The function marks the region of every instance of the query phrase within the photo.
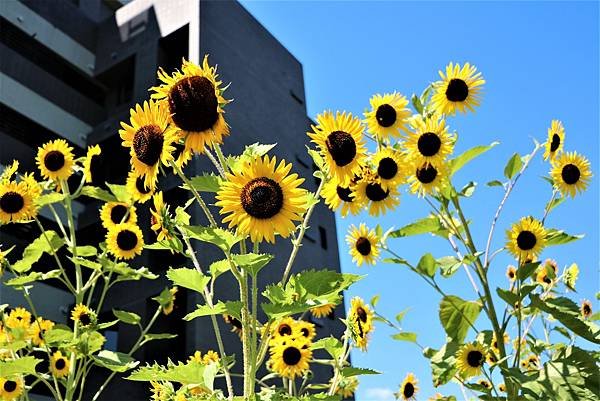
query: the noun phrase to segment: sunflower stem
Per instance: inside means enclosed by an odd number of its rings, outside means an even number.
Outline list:
[[[171,160],[170,163],[173,168],[177,173],[178,175],[187,186],[191,192],[206,216],[212,228],[213,227],[217,227],[217,224],[214,218],[207,205],[202,198],[198,192],[191,184],[189,180],[183,173],[180,167],[176,164],[174,160]]]

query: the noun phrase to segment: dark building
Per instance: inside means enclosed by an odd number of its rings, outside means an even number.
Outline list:
[[[0,0],[0,164],[6,166],[15,158],[21,161],[20,171],[36,171],[35,156],[37,147],[52,139],[65,138],[73,145],[77,156],[84,155],[87,145],[100,144],[106,157],[103,169],[104,181],[122,183],[129,168],[129,156],[118,135],[119,121],[128,121],[130,107],[149,98],[148,88],[157,84],[156,72],[159,65],[169,72],[181,65],[182,56],[198,63],[206,53],[211,64],[217,64],[222,82],[232,83],[225,96],[235,100],[226,107],[226,119],[231,127],[231,135],[225,139],[224,153],[239,154],[250,143],[280,143],[272,153],[294,163],[294,170],[307,179],[303,187],[314,191],[318,183],[312,176],[314,166],[306,151],[311,120],[306,115],[302,66],[285,48],[238,3],[233,1],[203,2],[195,0]],[[165,362],[167,357],[184,360],[196,350],[217,349],[209,320],[205,317],[184,323],[180,318],[202,301],[198,295],[178,292],[175,313],[160,318],[153,332],[166,331],[178,334],[176,339],[150,343],[134,356],[140,360]],[[322,204],[316,208],[294,269],[319,268],[339,269],[339,264],[334,215]],[[161,276],[160,280],[136,282],[114,287],[101,315],[108,321],[113,308],[131,310],[148,319],[155,304],[151,299],[169,283]],[[101,202],[82,198],[75,206],[75,219],[81,242],[95,244],[102,241],[98,212]],[[40,314],[64,323],[73,300],[59,288],[39,283],[32,294],[40,300],[51,298],[54,302],[40,302]],[[146,385],[116,379],[100,399],[107,400],[148,400]],[[264,251],[274,253],[277,258],[260,273],[261,286],[279,279],[291,247],[288,241],[282,241],[276,246],[265,246]],[[40,233],[34,226],[8,225],[0,228],[0,242],[5,246],[18,245],[15,254]],[[162,274],[169,266],[180,266],[186,260],[164,251],[150,251],[135,260],[136,264],[148,266],[154,273]],[[126,351],[138,335],[130,326],[121,325],[106,334],[108,347]],[[320,336],[340,335],[342,328],[338,320],[345,314],[341,306],[328,318],[314,320]],[[179,189],[180,181],[171,176],[159,183],[168,203],[183,204],[186,193]],[[236,299],[238,291],[232,279],[222,278],[217,283],[217,300]],[[238,337],[220,319],[227,353],[242,355]],[[205,268],[220,257],[212,247],[198,245],[196,250]],[[187,175],[213,170],[207,159],[200,155],[187,166]],[[15,305],[23,304],[17,293],[0,286],[0,302]],[[315,375],[326,380],[331,371],[315,364]],[[139,222],[149,221],[148,207],[140,207]],[[194,210],[194,224],[206,223],[199,210]],[[146,242],[152,242],[152,234],[145,230]],[[102,380],[102,374],[93,374],[93,381]],[[41,213],[46,222],[49,215]]]

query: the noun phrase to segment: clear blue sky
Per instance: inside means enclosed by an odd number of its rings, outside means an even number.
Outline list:
[[[543,142],[551,119],[561,119],[566,127],[566,149],[581,151],[590,159],[595,177],[591,186],[585,194],[559,206],[547,221],[547,225],[574,233],[587,233],[583,240],[558,248],[550,248],[541,256],[555,258],[561,267],[577,261],[581,269],[577,293],[570,295],[573,300],[592,299],[598,289],[599,245],[599,99],[598,2],[522,2],[518,3],[392,2],[243,2],[244,6],[298,58],[304,67],[308,114],[313,118],[324,109],[339,109],[361,114],[372,94],[397,90],[408,96],[423,89],[449,61],[474,63],[486,78],[482,105],[476,113],[451,119],[448,123],[461,135],[455,152],[461,152],[472,146],[500,140],[501,145],[468,166],[455,179],[457,186],[473,180],[480,184],[473,198],[465,202],[469,218],[475,221],[475,240],[483,248],[486,232],[502,192],[500,188],[486,188],[485,182],[500,178],[506,161],[515,151],[524,154],[531,150],[533,136]],[[438,296],[416,276],[401,267],[379,263],[376,267],[358,269],[351,262],[344,239],[348,225],[362,221],[375,225],[374,220],[364,215],[357,218],[337,220],[342,269],[347,272],[370,274],[365,280],[354,287],[349,295],[360,295],[367,299],[376,294],[382,295],[378,311],[391,317],[404,308],[412,308],[404,322],[404,330],[418,332],[421,344],[439,347],[445,338],[437,316]],[[393,332],[380,324],[376,329],[368,353],[353,353],[353,364],[385,371],[385,375],[362,377],[357,400],[388,400],[408,371],[414,372],[420,380],[421,392],[418,399],[423,400],[434,394],[428,362],[413,344],[396,342],[388,336]],[[547,173],[547,165],[538,158],[511,198],[499,223],[494,249],[503,244],[505,227],[523,215],[540,215],[550,193],[549,185],[538,177]],[[427,237],[394,240],[389,244],[405,258],[416,262],[423,253],[430,252],[437,257],[449,255],[451,251],[445,242]],[[401,204],[393,214],[387,214],[383,225],[399,227],[427,214],[426,204],[403,192]],[[452,281],[444,283],[448,291],[471,299],[475,298],[462,271]],[[511,258],[501,255],[493,268],[492,283],[506,285],[504,271]],[[461,396],[457,386],[450,385],[438,390]]]

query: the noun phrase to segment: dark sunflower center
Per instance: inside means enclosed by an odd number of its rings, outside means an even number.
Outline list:
[[[310,334],[308,329],[307,328],[303,328],[302,327],[301,332],[304,337],[308,337],[309,335]]]
[[[122,222],[128,210],[126,206],[122,205],[115,205],[111,210],[111,215],[110,213],[111,221],[116,224],[117,224]]]
[[[550,146],[550,151],[553,152],[554,152],[559,148],[560,144],[560,139],[559,135],[555,133],[556,134],[553,134]]]
[[[231,320],[231,324],[236,328],[241,330],[243,328],[242,324],[240,320],[234,317]]]
[[[417,146],[419,151],[423,156],[430,157],[436,155],[439,151],[441,147],[441,141],[438,135],[434,133],[430,132],[426,132],[421,135],[418,140]]]
[[[138,176],[136,179],[135,186],[136,184],[136,188],[140,193],[145,194],[147,194],[151,192],[151,190],[145,186],[144,178],[142,176]]]
[[[363,307],[358,307],[356,311],[360,321],[364,323],[368,322],[367,321],[367,314]]]
[[[366,185],[365,193],[368,199],[375,202],[382,201],[388,197],[389,191],[383,189],[379,183],[371,183]]]
[[[525,251],[530,250],[534,248],[537,242],[537,239],[535,235],[531,231],[523,230],[525,231],[521,231],[517,237],[517,244],[520,249]]]
[[[47,169],[53,172],[60,170],[65,164],[65,159],[63,153],[56,150],[54,150],[47,153],[44,158],[44,164]]]
[[[161,153],[162,153],[164,138],[162,131],[157,125],[147,125],[142,127],[134,134],[133,141],[133,148],[136,156],[140,161],[149,166],[154,166],[159,161]]]
[[[511,270],[508,274],[510,278],[514,278],[515,276],[515,272]]]
[[[449,101],[454,102],[462,102],[468,97],[469,91],[468,85],[461,79],[453,78],[455,79],[451,79],[446,90],[446,96]]]
[[[405,398],[409,398],[413,396],[415,392],[415,389],[413,384],[409,382],[410,383],[406,383],[403,390],[403,394]]]
[[[260,219],[267,219],[273,217],[282,209],[284,199],[283,192],[279,184],[273,180],[265,177],[260,177],[252,180],[244,186],[241,192],[240,198],[243,209],[251,216]]]
[[[12,380],[6,380],[3,387],[5,392],[10,393],[11,393],[17,389],[17,382]]]
[[[193,76],[181,79],[171,88],[168,98],[169,105],[173,120],[178,127],[187,131],[204,131],[214,126],[218,119],[218,100],[215,93],[215,87],[207,77]]]
[[[24,199],[22,195],[13,191],[11,191],[4,194],[0,199],[0,209],[8,214],[13,214],[19,212],[23,208],[24,204]]]
[[[298,348],[294,347],[287,347],[283,352],[283,361],[287,364],[285,365],[293,366],[297,364],[301,359],[301,352]]]
[[[90,323],[91,325],[91,318],[89,314],[85,312],[84,312],[79,316],[79,320],[82,326],[88,326]]]
[[[129,230],[121,230],[117,235],[116,242],[120,249],[125,251],[129,251],[135,248],[138,242],[137,235],[133,232]]]
[[[379,106],[376,112],[376,118],[380,126],[385,127],[390,127],[395,123],[397,115],[396,111],[391,105],[387,104],[382,104],[384,105]]]
[[[66,363],[64,359],[62,358],[60,358],[55,361],[55,369],[60,370],[64,369],[66,365]]]
[[[543,277],[543,282],[546,284],[550,284],[552,281],[548,276],[546,272]]]
[[[561,174],[563,180],[566,184],[571,185],[576,183],[580,180],[581,173],[579,169],[576,165],[572,164],[568,164],[563,167]]]
[[[585,304],[583,306],[583,311],[584,315],[588,315],[591,314],[591,307],[589,305]]]
[[[472,367],[478,367],[482,366],[483,362],[483,354],[479,351],[475,350],[473,350],[468,353],[467,358],[467,363]]]
[[[356,155],[356,143],[351,135],[343,131],[335,131],[329,134],[325,142],[328,150],[336,165],[342,167],[351,163]]]
[[[416,170],[416,177],[418,181],[424,184],[428,184],[433,182],[436,179],[438,172],[434,166],[430,164],[426,164]]]
[[[367,238],[361,237],[356,241],[356,246],[355,244],[356,249],[361,255],[366,256],[370,254],[371,250],[371,244],[370,242]]]
[[[291,327],[287,324],[282,324],[281,326],[280,324],[278,331],[279,335],[283,336],[286,335],[291,335],[292,333]]]
[[[336,191],[337,193],[339,198],[345,202],[351,202],[354,200],[351,196],[352,192],[350,188],[346,188],[339,186],[337,186]]]
[[[386,158],[381,159],[378,165],[377,173],[381,178],[386,179],[391,179],[395,177],[398,171],[398,166],[394,159],[388,157],[384,157]]]

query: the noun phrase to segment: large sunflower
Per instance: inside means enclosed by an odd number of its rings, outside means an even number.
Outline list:
[[[546,231],[541,222],[532,217],[524,217],[517,223],[513,224],[510,230],[507,230],[507,248],[510,253],[522,263],[528,260],[535,260],[545,246],[546,240]]]
[[[93,146],[89,146],[87,152],[86,157],[83,164],[83,172],[84,178],[86,183],[92,183],[93,177],[96,173],[97,168],[96,166],[99,162],[100,159],[101,149],[99,145],[95,145]]]
[[[372,161],[377,175],[383,187],[387,188],[396,187],[400,184],[402,184],[406,178],[405,164],[401,157],[400,152],[389,147],[385,147],[376,152],[372,157]]]
[[[456,359],[456,365],[460,373],[466,378],[480,375],[483,366],[485,362],[485,357],[487,353],[484,347],[478,343],[467,343],[457,352]]]
[[[181,71],[177,70],[170,76],[160,68],[158,75],[161,85],[151,88],[154,92],[150,98],[164,101],[168,108],[172,121],[177,126],[180,135],[185,137],[185,145],[188,150],[198,153],[202,153],[207,145],[223,143],[223,137],[229,134],[229,128],[223,116],[224,112],[223,107],[230,102],[221,95],[226,88],[222,88],[215,68],[208,65],[208,56],[205,56],[201,67],[189,61],[183,60]]]
[[[408,182],[409,183],[411,192],[416,194],[421,197],[437,192],[447,184],[448,170],[446,163],[434,164],[425,162],[427,163],[412,164],[411,169],[411,174],[409,175]]]
[[[312,352],[310,342],[299,337],[293,338],[283,338],[276,342],[270,349],[271,355],[271,367],[276,373],[283,377],[293,379],[297,376],[302,376],[309,370],[309,362],[312,357]]]
[[[12,222],[16,222],[32,218],[35,214],[35,209],[29,186],[23,181],[18,183],[13,181],[9,181],[0,183],[0,223],[4,224]]]
[[[411,116],[411,110],[407,107],[408,99],[399,93],[395,92],[394,93],[381,95],[376,93],[370,100],[371,110],[364,113],[367,130],[379,139],[386,139],[389,137],[396,137],[400,136],[400,130],[406,131],[407,118]]]
[[[561,152],[564,147],[565,131],[561,121],[557,120],[552,120],[551,125],[548,129],[548,137],[545,145],[544,156],[543,154],[544,160],[550,159],[552,160]]]
[[[466,63],[461,67],[458,63],[453,65],[452,61],[446,68],[446,73],[438,71],[442,81],[437,81],[434,85],[434,93],[432,97],[432,106],[439,114],[454,115],[457,110],[464,114],[467,109],[474,112],[474,107],[479,106],[480,102],[479,95],[482,86],[485,82],[481,74],[477,72],[476,67]]]
[[[173,158],[172,152],[176,149],[172,144],[177,138],[176,129],[169,125],[169,114],[167,108],[154,101],[145,101],[142,106],[138,105],[130,110],[130,126],[122,121],[119,136],[123,139],[122,146],[130,148],[131,163],[137,174],[145,176],[145,183],[147,187],[154,187],[157,180],[160,164],[167,165]]]
[[[353,262],[360,266],[364,263],[373,265],[376,263],[379,252],[379,240],[376,233],[373,229],[369,230],[365,224],[362,222],[358,228],[353,225],[350,228],[349,233],[346,238],[346,241],[350,249],[350,254],[352,257]]]
[[[335,117],[331,111],[327,111],[317,116],[317,126],[312,126],[313,132],[308,132],[309,137],[315,142],[324,158],[329,169],[329,175],[343,187],[347,187],[355,176],[359,174],[366,156],[366,146],[363,137],[363,127],[360,119],[353,117],[351,113],[341,112],[336,112]]]
[[[55,377],[60,378],[64,377],[69,374],[70,362],[66,356],[62,355],[61,351],[55,351],[50,360],[50,368],[51,372]]]
[[[436,165],[443,163],[447,156],[451,154],[453,150],[455,139],[452,135],[448,133],[448,127],[445,123],[445,119],[432,116],[431,118],[425,119],[418,117],[412,120],[410,124],[414,127],[414,132],[410,132],[404,145],[408,153],[409,158],[420,164],[427,162]]]
[[[121,224],[117,224],[108,229],[107,238],[106,237],[108,251],[118,259],[131,259],[141,254],[144,243],[142,231],[136,224],[123,223]]]
[[[263,240],[274,243],[275,233],[287,238],[295,228],[294,221],[299,221],[307,206],[306,191],[298,187],[305,180],[296,174],[289,174],[292,166],[283,160],[277,165],[276,158],[266,155],[262,158],[258,158],[248,163],[238,171],[227,174],[227,180],[221,186],[216,196],[217,200],[216,205],[221,208],[220,214],[228,214],[223,220],[224,223],[229,222],[229,228],[236,227],[239,234],[250,235],[252,242],[259,242]]]
[[[132,201],[135,202],[144,203],[152,197],[154,193],[155,188],[154,186],[150,187],[146,186],[144,177],[138,174],[134,171],[130,171],[127,178],[126,182],[126,186],[127,192],[130,196]]]
[[[48,142],[38,149],[36,161],[42,176],[46,179],[51,179],[57,181],[65,180],[69,178],[73,172],[74,158],[72,153],[73,149],[64,139],[58,139],[53,141]]]
[[[101,224],[106,228],[109,229],[118,224],[123,223],[128,223],[135,224],[137,221],[136,207],[130,206],[122,202],[107,202],[102,207],[100,211]]]
[[[22,377],[12,377],[8,378],[0,378],[0,395],[3,401],[11,401],[17,399],[23,393],[24,387],[24,383]]]
[[[348,321],[351,331],[352,338],[357,347],[364,351],[366,350],[368,342],[368,337],[374,328],[373,323],[373,311],[366,305],[362,299],[358,297],[354,297],[351,301],[351,308],[348,317]]]
[[[578,192],[580,193],[586,190],[592,175],[589,161],[585,157],[574,152],[563,153],[552,161],[552,168],[550,173],[556,187],[564,196],[569,195],[574,198]]]
[[[397,398],[400,398],[406,401],[415,400],[415,396],[419,389],[417,385],[418,381],[413,373],[408,373],[401,385],[398,393],[397,394]]]
[[[354,192],[348,187],[340,186],[336,180],[330,179],[323,186],[321,193],[327,205],[331,210],[336,211],[341,208],[340,213],[342,217],[346,217],[349,213],[356,216],[361,210],[363,205],[360,204],[355,198]]]
[[[387,187],[382,184],[379,177],[371,172],[365,170],[362,175],[359,181],[351,187],[355,194],[355,200],[361,204],[368,206],[369,215],[378,216],[385,213],[389,210],[393,209],[400,203],[398,189],[394,186]]]

